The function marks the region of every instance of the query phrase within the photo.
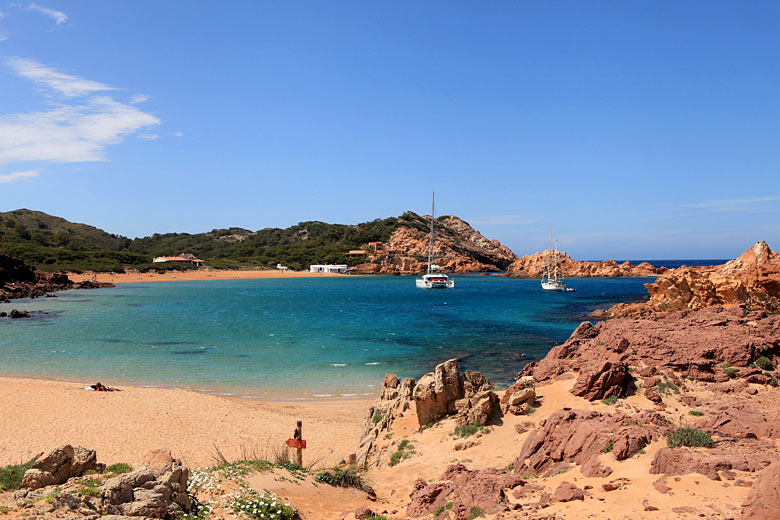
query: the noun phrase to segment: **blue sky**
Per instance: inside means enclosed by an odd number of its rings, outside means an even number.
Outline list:
[[[29,207],[133,237],[172,231],[200,232],[220,227],[285,227],[304,220],[351,223],[413,211],[428,212],[431,190],[437,190],[437,213],[457,214],[522,255],[543,249],[548,225],[574,258],[731,258],[761,239],[780,249],[780,6],[777,2],[340,2],[234,2],[82,1],[0,2],[0,210]]]

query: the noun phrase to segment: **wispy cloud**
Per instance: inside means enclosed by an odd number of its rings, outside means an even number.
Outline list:
[[[39,172],[35,170],[27,170],[25,171],[21,171],[5,174],[0,174],[0,183],[9,183],[23,181],[29,181],[39,176]]]
[[[690,204],[682,205],[683,208],[708,209],[715,211],[734,211],[746,209],[752,206],[763,203],[780,201],[780,196],[774,195],[769,196],[746,198],[738,198],[714,200]]]
[[[131,97],[130,102],[132,104],[139,104],[144,102],[151,98],[150,97],[149,95],[141,94],[136,94]]]
[[[7,64],[19,75],[40,85],[55,90],[67,97],[76,97],[86,95],[94,92],[107,91],[116,89],[102,83],[59,72],[32,60],[13,57],[6,59]]]
[[[172,133],[172,135],[175,137],[182,137],[183,135],[183,133],[179,131],[177,131]]]
[[[469,220],[471,224],[476,225],[488,226],[491,225],[525,225],[537,222],[537,219],[531,218],[521,215],[513,215],[502,215],[490,216],[474,217]]]
[[[58,24],[63,24],[68,21],[68,17],[65,13],[33,3],[31,3],[26,7],[30,10],[38,12],[54,20]]]
[[[139,134],[138,137],[142,139],[149,140],[155,140],[159,138],[161,136],[158,134],[151,134],[145,133],[147,134]]]
[[[55,98],[47,97],[48,108],[37,112],[0,115],[0,167],[9,163],[42,162],[66,163],[107,160],[106,146],[120,143],[128,136],[162,123],[156,116],[142,111],[133,105],[116,101],[108,95],[92,95],[96,92],[113,89],[101,83],[61,73],[33,61],[14,58],[6,62],[17,74],[53,91]],[[55,96],[61,96],[69,101],[57,100]]]

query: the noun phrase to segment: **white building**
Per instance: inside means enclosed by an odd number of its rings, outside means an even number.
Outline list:
[[[310,265],[310,272],[317,273],[346,273],[348,266],[345,264],[337,264],[335,265]]]

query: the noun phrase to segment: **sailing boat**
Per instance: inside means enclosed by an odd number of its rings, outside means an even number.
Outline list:
[[[575,290],[566,287],[565,278],[559,273],[558,258],[559,253],[558,248],[558,241],[556,240],[554,253],[551,249],[551,228],[548,226],[547,256],[544,276],[541,282],[541,286],[543,290],[554,291],[570,292]]]
[[[432,194],[432,206],[430,232],[427,273],[415,279],[417,288],[432,289],[450,289],[454,288],[454,280],[450,279],[446,274],[436,272],[440,268],[432,263],[434,240],[434,230],[435,194]]]

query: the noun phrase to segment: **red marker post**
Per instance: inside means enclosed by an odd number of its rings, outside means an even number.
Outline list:
[[[302,421],[298,420],[297,423],[293,438],[287,440],[286,445],[292,448],[296,448],[296,463],[299,467],[303,467],[302,460],[302,450],[306,448],[306,441],[302,439]]]

